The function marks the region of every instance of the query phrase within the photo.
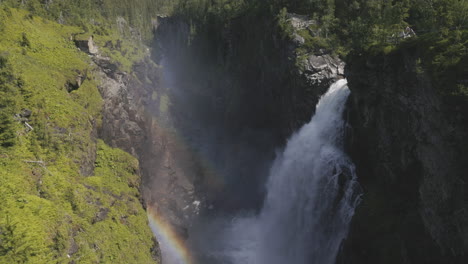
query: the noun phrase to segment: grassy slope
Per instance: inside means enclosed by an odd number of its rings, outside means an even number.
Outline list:
[[[25,11],[3,8],[0,12],[0,57],[8,59],[2,70],[14,76],[7,81],[0,81],[1,89],[7,91],[1,95],[6,103],[0,104],[1,111],[8,114],[10,128],[14,131],[13,146],[0,146],[0,263],[67,263],[73,259],[78,263],[151,263],[152,234],[147,224],[146,215],[138,199],[139,178],[137,173],[138,165],[134,158],[121,150],[109,148],[104,143],[93,138],[94,127],[100,123],[101,98],[94,80],[88,56],[77,50],[70,38],[71,33],[81,33],[81,28],[65,26],[37,17],[32,17]],[[21,112],[25,107],[33,112],[28,122],[35,130],[28,132],[24,124],[13,120],[11,114]],[[80,167],[86,164],[97,148],[94,176],[85,177],[80,174]],[[87,78],[79,89],[70,93],[65,88],[67,82],[73,82],[78,74],[88,72]]]

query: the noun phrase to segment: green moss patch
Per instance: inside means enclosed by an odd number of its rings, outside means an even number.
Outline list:
[[[152,233],[147,224],[147,218],[139,200],[139,186],[138,163],[132,156],[120,150],[111,148],[94,138],[96,128],[100,123],[102,100],[98,91],[89,56],[78,50],[71,39],[72,35],[84,31],[77,27],[66,26],[31,15],[27,11],[3,8],[0,11],[1,30],[0,47],[0,254],[0,263],[68,263],[73,260],[77,263],[155,263],[150,252],[154,245]],[[81,78],[81,86],[71,90],[67,89],[67,85],[77,85],[77,78]],[[87,175],[82,171],[91,171]]]

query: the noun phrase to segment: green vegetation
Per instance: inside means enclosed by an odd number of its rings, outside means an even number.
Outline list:
[[[0,56],[0,145],[3,147],[10,147],[14,145],[16,136],[15,134],[16,128],[13,118],[15,110],[17,109],[17,104],[16,99],[19,92],[20,87],[20,83],[12,74],[6,58]]]
[[[406,0],[354,0],[350,1],[342,0],[280,0],[266,1],[244,0],[240,1],[226,0],[179,0],[171,2],[171,8],[176,14],[184,16],[192,20],[205,22],[222,21],[226,24],[232,19],[248,13],[253,12],[260,16],[267,13],[272,17],[276,16],[280,29],[290,31],[285,18],[286,11],[308,16],[316,21],[320,29],[318,37],[332,50],[342,49],[345,55],[351,51],[360,51],[367,50],[376,44],[385,46],[394,45],[401,41],[400,35],[408,25],[416,31],[417,36],[429,33],[436,33],[441,37],[445,37],[453,31],[462,31],[468,29],[468,2],[457,0],[435,0],[431,1],[421,0],[412,1]]]
[[[170,12],[164,5],[167,0],[104,0],[100,1],[90,0],[66,0],[54,1],[32,0],[4,0],[0,2],[4,6],[27,9],[31,15],[37,15],[63,24],[79,26],[86,29],[91,26],[100,29],[104,31],[110,28],[114,29],[118,28],[118,24],[127,23],[131,27],[124,28],[120,28],[122,36],[130,37],[147,41],[151,40],[152,34],[152,18],[162,12]]]
[[[173,13],[180,15],[186,16],[199,21],[212,22],[215,20],[221,21],[224,20],[228,20],[236,17],[251,9],[255,6],[259,6],[254,1],[244,0],[233,1],[231,0],[177,0],[171,2]]]
[[[120,70],[130,73],[132,71],[132,67],[134,63],[143,60],[145,56],[149,55],[146,47],[140,42],[136,42],[126,38],[122,38],[118,32],[114,30],[100,35],[94,34],[94,40],[96,44],[97,44],[102,55],[110,57],[113,63],[114,63],[118,66]]]
[[[139,201],[139,186],[138,163],[132,156],[120,150],[110,148],[94,137],[96,127],[100,125],[100,115],[102,103],[89,57],[77,49],[70,36],[84,32],[82,27],[61,25],[23,10],[0,6],[0,102],[0,263],[67,263],[71,261],[78,263],[154,263],[151,251],[154,246],[153,237],[147,223],[146,214]],[[129,44],[121,43],[121,51],[128,50],[127,61],[115,55],[115,60],[122,60],[122,67],[129,67],[130,61],[138,58],[140,53],[130,49]],[[81,86],[73,91],[66,90],[68,85],[75,84],[77,76],[86,76]],[[28,9],[40,14],[39,1],[27,1]],[[97,37],[97,41],[117,42],[116,35],[110,34]]]
[[[191,21],[191,32],[195,35],[199,28],[215,25],[225,26],[232,19],[251,13],[276,17],[280,29],[290,33],[290,28],[286,25],[285,12],[291,12],[309,16],[317,22],[318,35],[308,39],[313,43],[308,46],[311,48],[320,47],[335,51],[344,56],[350,52],[362,52],[377,46],[389,51],[403,39],[399,37],[406,27],[410,26],[419,35],[436,32],[443,39],[454,31],[463,31],[468,29],[468,2],[457,0],[411,0],[355,0],[351,1],[339,0],[274,0],[270,1],[240,0],[124,0],[115,1],[107,0],[100,1],[86,0],[76,1],[72,0],[50,1],[30,0],[26,1],[14,0],[3,0],[2,5],[26,8],[33,14],[66,24],[80,26],[88,36],[93,34],[105,44],[109,37],[116,39],[142,39],[148,41],[152,39],[152,22],[157,14],[172,14],[182,16]],[[129,53],[138,56],[134,50],[124,50],[117,52],[107,52],[119,61]]]
[[[148,50],[141,44],[152,40],[153,18],[158,14],[173,14],[185,18],[190,24],[190,33],[195,35],[208,28],[216,28],[221,32],[235,19],[248,15],[250,25],[262,19],[271,20],[260,25],[272,25],[272,30],[284,38],[292,38],[294,30],[288,20],[288,12],[305,15],[317,23],[297,32],[306,42],[296,51],[299,58],[319,49],[329,50],[343,57],[365,54],[388,54],[406,49],[418,54],[417,73],[429,75],[442,94],[454,101],[468,99],[468,1],[454,0],[351,0],[275,0],[269,1],[247,0],[72,0],[49,1],[34,0],[2,0],[0,6],[0,137],[0,263],[65,263],[73,260],[77,263],[151,263],[152,235],[146,222],[146,215],[139,202],[139,188],[138,165],[135,159],[120,150],[110,148],[93,136],[101,121],[100,114],[102,103],[90,58],[76,48],[71,38],[87,39],[92,35],[102,54],[111,58],[121,71],[131,72],[133,64],[146,56]],[[405,39],[399,36],[408,25],[418,36]],[[171,103],[167,96],[161,96],[160,112],[166,112]],[[68,89],[69,85],[76,86],[77,76],[85,76],[82,85],[76,89]]]
[[[229,26],[232,20],[240,17],[253,16],[259,20],[274,19],[277,26],[276,30],[282,38],[294,38],[296,33],[306,41],[296,49],[297,63],[300,68],[303,57],[320,49],[328,51],[342,57],[367,54],[372,56],[381,54],[387,55],[400,49],[411,48],[413,52],[420,54],[419,65],[420,72],[427,72],[444,95],[454,95],[465,97],[468,90],[466,76],[468,69],[468,1],[454,0],[395,0],[283,0],[263,1],[245,0],[241,1],[217,0],[180,0],[171,2],[174,13],[187,19],[191,24],[192,34],[217,26],[220,31]],[[303,15],[315,22],[305,28],[297,31],[290,24],[288,12]]]
[[[158,14],[160,9],[165,10],[163,5],[159,5],[150,0],[128,1],[112,1],[108,0],[102,1],[83,0],[77,1],[72,0],[50,1],[29,0],[27,1],[8,0],[1,2],[1,7],[8,13],[8,7],[22,8],[29,11],[27,16],[32,19],[34,15],[50,20],[56,21],[62,24],[74,26],[76,30],[72,33],[77,38],[88,38],[93,35],[102,55],[110,57],[113,63],[119,66],[122,71],[131,72],[133,63],[141,60],[147,53],[143,43],[150,43],[152,39],[152,18]],[[30,37],[25,32],[20,40],[21,46],[25,48],[29,48],[29,42]],[[0,31],[5,26],[0,23]]]
[[[467,77],[468,69],[468,30],[463,31],[457,31],[449,32],[446,36],[442,38],[436,33],[426,34],[420,37],[402,43],[396,51],[403,50],[408,50],[418,55],[417,66],[417,70],[419,74],[425,74],[431,78],[431,82],[434,87],[438,89],[440,95],[447,101],[447,105],[451,107],[457,112],[464,115],[468,114],[468,81]]]
[[[79,233],[74,240],[83,246],[78,253],[82,255],[84,259],[88,259],[90,263],[99,261],[107,263],[153,263],[149,249],[153,247],[152,235],[147,223],[146,214],[142,208],[139,199],[139,192],[140,178],[138,174],[139,166],[135,158],[119,149],[113,149],[107,146],[99,140],[97,154],[95,175],[84,179],[83,183],[70,194],[72,206],[75,212],[89,219],[93,219],[91,223],[86,223],[86,232]],[[101,215],[107,214],[104,220],[96,219],[96,212]],[[88,199],[92,197],[95,202],[90,204]],[[87,242],[93,240],[93,245]],[[98,248],[100,252],[96,252],[95,248]]]

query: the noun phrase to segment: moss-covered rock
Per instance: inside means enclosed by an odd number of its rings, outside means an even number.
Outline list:
[[[96,130],[101,121],[102,100],[98,90],[90,58],[77,49],[70,36],[83,30],[76,27],[65,26],[34,16],[23,10],[2,8],[0,14],[2,25],[2,37],[0,41],[0,105],[2,114],[0,118],[0,263],[154,263],[156,258],[153,254],[155,243],[140,201],[138,163],[135,158],[120,150],[110,148],[96,138]],[[79,76],[81,84],[74,90],[67,90],[68,84],[77,82]]]

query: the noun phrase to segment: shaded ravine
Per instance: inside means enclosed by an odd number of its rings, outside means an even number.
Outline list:
[[[356,177],[354,164],[343,151],[344,122],[342,115],[349,92],[346,80],[338,80],[318,102],[316,113],[310,122],[304,126],[290,138],[284,151],[278,155],[271,169],[267,185],[267,195],[262,209],[258,215],[251,216],[221,217],[209,220],[204,219],[199,228],[204,234],[193,234],[190,241],[199,263],[242,263],[271,264],[290,263],[301,264],[312,263],[329,264],[334,263],[340,245],[347,234],[350,221],[360,200],[361,190]]]

